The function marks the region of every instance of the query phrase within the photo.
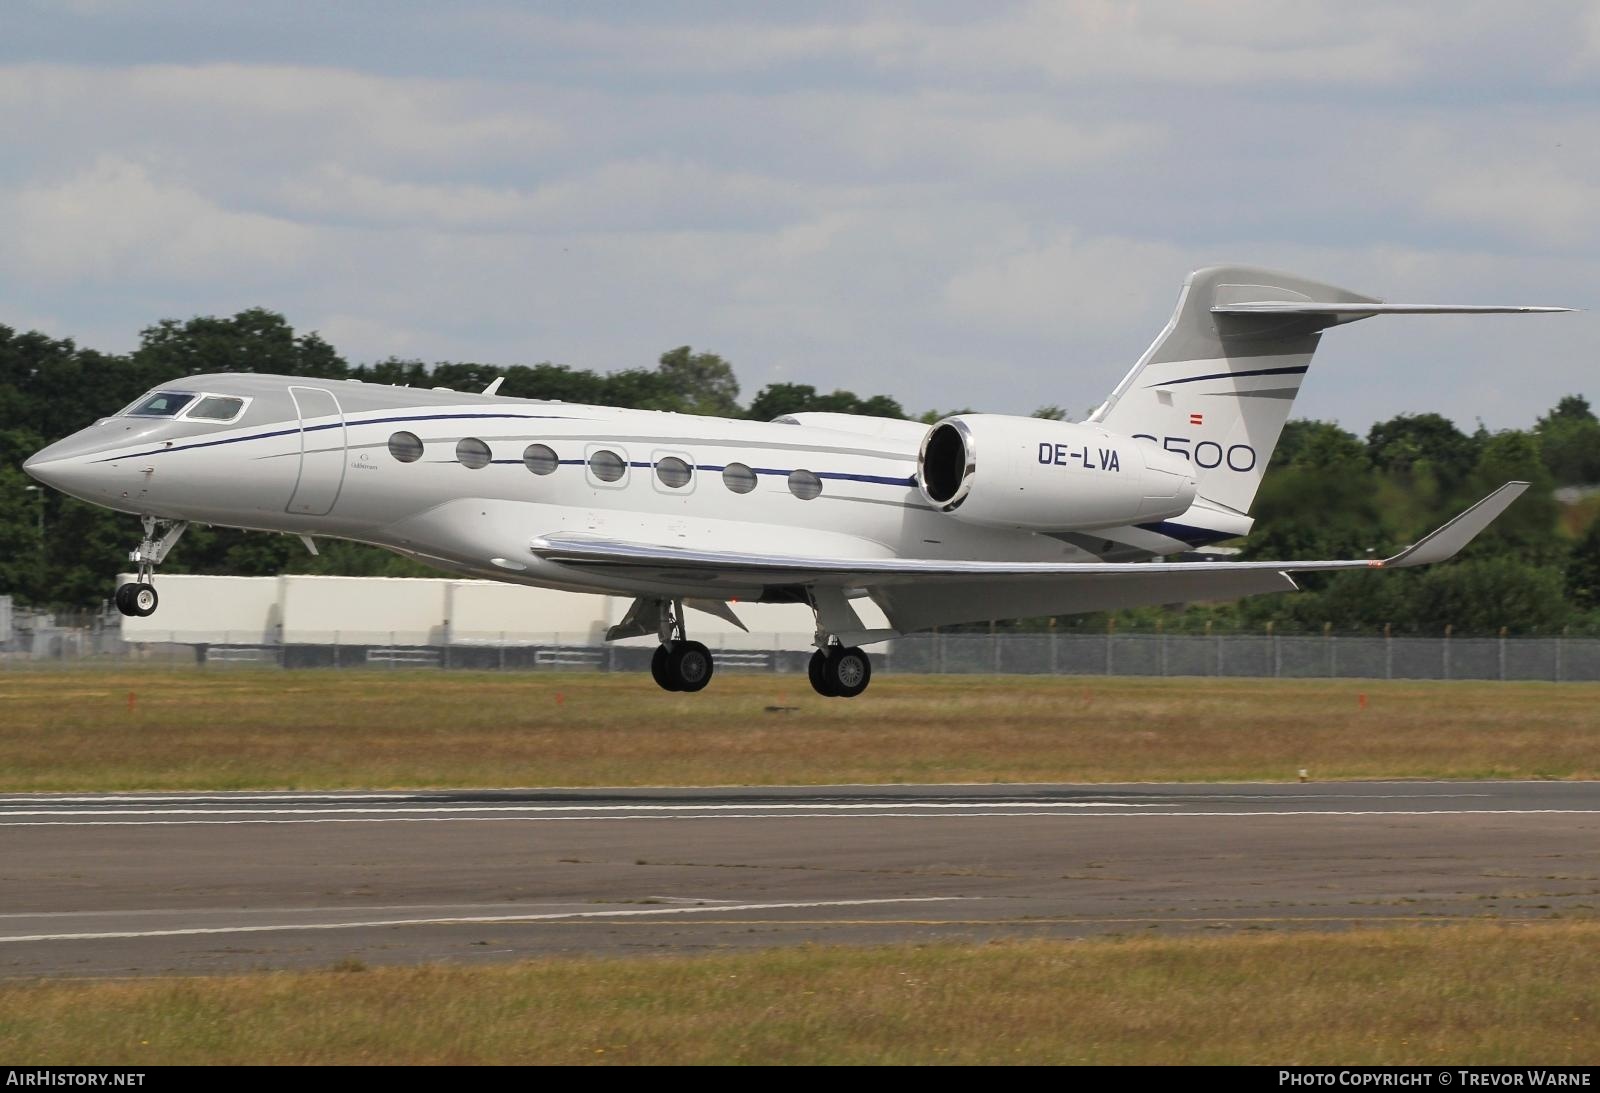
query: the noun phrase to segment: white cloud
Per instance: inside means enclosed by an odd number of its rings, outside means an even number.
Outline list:
[[[1590,94],[1600,24],[1581,4],[1551,3],[1536,21],[1496,3],[1092,3],[929,7],[889,4],[789,11],[642,8],[608,22],[605,8],[570,19],[498,5],[398,6],[375,49],[370,21],[329,5],[283,27],[261,9],[185,3],[79,13],[88,25],[0,71],[0,322],[48,315],[51,332],[122,350],[149,321],[262,304],[321,331],[354,361],[401,355],[508,363],[552,358],[587,367],[647,366],[664,347],[688,342],[729,355],[750,392],[777,379],[895,394],[910,408],[972,404],[1019,413],[1045,402],[1093,406],[1161,326],[1188,269],[1223,260],[1282,267],[1396,298],[1589,303],[1578,294],[1595,281],[1600,125]],[[1589,382],[1588,319],[1375,321],[1329,334],[1301,409],[1355,423],[1417,407],[1515,425]],[[103,64],[117,48],[105,26],[137,31],[169,64]]]
[[[944,297],[958,315],[995,330],[1022,330],[1067,338],[1126,329],[1131,320],[1149,317],[1152,297],[1161,295],[1158,289],[1186,271],[1193,259],[1177,246],[1161,242],[1111,237],[1085,238],[1069,230],[1041,246],[1009,254],[955,274],[947,284]]]
[[[291,268],[305,256],[310,236],[302,226],[254,213],[229,211],[184,184],[157,181],[143,166],[107,156],[87,170],[59,182],[31,184],[0,193],[0,224],[9,243],[1,259],[15,275],[67,281],[119,277],[194,279],[218,275],[249,276],[252,270],[280,271]]]

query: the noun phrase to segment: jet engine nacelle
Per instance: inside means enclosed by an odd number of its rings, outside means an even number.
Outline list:
[[[1189,508],[1196,494],[1196,479],[1192,463],[1147,441],[1110,433],[1095,425],[999,415],[963,414],[938,421],[924,437],[918,459],[918,483],[925,498],[945,513],[974,524],[1049,532],[1082,530],[1156,521],[1180,515]]]

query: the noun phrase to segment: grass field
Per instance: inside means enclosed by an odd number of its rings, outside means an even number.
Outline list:
[[[700,695],[666,695],[641,675],[241,670],[80,670],[0,673],[0,787],[2,791],[692,784],[797,784],[889,782],[1292,780],[1303,767],[1315,778],[1592,778],[1600,775],[1600,686],[1582,684],[1011,677],[883,677],[858,701],[819,699],[802,677],[726,674]]]
[[[331,970],[200,979],[0,984],[0,1057],[15,1064],[433,1063],[913,1063],[1594,1064],[1600,1057],[1600,923],[1159,939],[791,949],[689,957],[555,958],[512,965]]]

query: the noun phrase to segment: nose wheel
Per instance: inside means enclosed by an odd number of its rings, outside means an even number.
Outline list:
[[[664,690],[676,692],[698,692],[709,683],[714,671],[714,661],[708,648],[700,642],[687,640],[683,622],[681,600],[662,604],[660,615],[660,631],[662,643],[652,655],[651,672],[654,681]]]
[[[129,553],[129,560],[136,566],[137,580],[118,587],[113,598],[114,604],[123,615],[135,617],[147,617],[155,613],[159,603],[159,597],[153,585],[154,570],[165,558],[187,528],[187,522],[163,520],[147,516],[142,518],[144,536],[138,548]]]
[[[872,670],[869,656],[860,647],[845,647],[834,645],[824,649],[818,649],[813,655],[808,665],[808,674],[814,690],[825,697],[838,697],[853,698],[864,692],[870,683]]]

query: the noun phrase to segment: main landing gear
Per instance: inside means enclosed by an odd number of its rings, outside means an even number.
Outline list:
[[[687,639],[684,621],[684,602],[680,599],[638,597],[622,621],[608,630],[607,640],[644,636],[655,630],[661,640],[651,659],[651,675],[659,687],[670,692],[698,692],[709,683],[715,669],[712,654],[704,644]],[[846,646],[822,624],[825,617],[834,620],[834,627],[849,627],[845,632],[875,638],[880,632],[864,631],[853,611],[847,614],[813,603],[818,612],[817,648],[808,665],[808,678],[817,693],[826,697],[854,698],[866,691],[873,673],[870,658],[860,647]]]
[[[142,518],[144,537],[138,548],[129,553],[129,560],[136,565],[136,580],[119,586],[114,595],[114,604],[121,613],[128,616],[145,617],[152,615],[157,609],[159,598],[153,585],[154,571],[187,528],[187,522],[163,520],[147,516]]]
[[[682,600],[675,600],[661,605],[659,630],[662,643],[652,656],[651,673],[654,680],[665,691],[696,692],[708,685],[714,670],[714,662],[710,652],[704,644],[686,639]]]
[[[867,654],[860,648],[831,644],[814,652],[808,665],[809,679],[815,691],[822,696],[852,698],[864,693],[871,680],[871,663]]]

